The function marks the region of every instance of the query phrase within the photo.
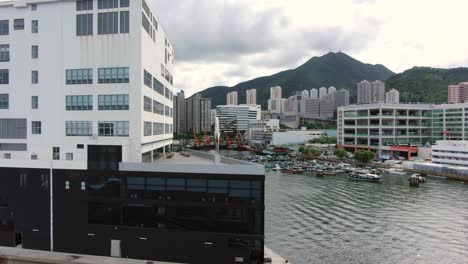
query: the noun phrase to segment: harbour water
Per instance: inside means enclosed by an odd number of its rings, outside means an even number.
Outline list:
[[[334,263],[461,263],[468,263],[468,184],[432,178],[418,188],[409,188],[407,177],[385,175],[382,183],[354,182],[348,180],[345,175],[319,178],[307,174],[299,175],[284,174],[280,172],[267,172],[266,181],[266,244],[274,250],[295,264]]]

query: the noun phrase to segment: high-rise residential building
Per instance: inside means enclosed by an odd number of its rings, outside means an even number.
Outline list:
[[[395,89],[392,89],[386,93],[385,96],[385,102],[387,103],[391,103],[398,104],[400,101],[400,96],[399,91]]]
[[[173,107],[174,111],[173,115],[174,117],[173,121],[174,125],[174,133],[177,134],[187,133],[187,129],[186,108],[186,101],[184,91],[181,91],[174,96],[174,101],[173,99],[174,105]]]
[[[303,90],[301,94],[302,98],[309,98],[310,96],[310,94],[308,90]]]
[[[264,171],[262,167],[248,165],[246,170],[238,166],[213,164],[210,160],[187,164],[171,165],[166,158],[154,159],[170,149],[173,142],[173,75],[174,49],[163,28],[146,0],[20,0],[0,2],[0,156],[0,246],[14,247],[18,250],[28,249],[125,258],[114,262],[129,263],[137,262],[156,263],[160,261],[183,263],[263,263],[264,227]],[[200,100],[200,107],[208,109],[207,103]]]
[[[448,102],[451,103],[459,103],[468,102],[468,82],[464,82],[457,85],[450,85],[448,88]]]
[[[256,89],[251,89],[246,91],[246,104],[251,105],[256,105],[257,103],[257,93]]]
[[[287,99],[282,98],[282,89],[279,85],[275,87],[271,87],[270,90],[270,98],[268,101],[268,110],[272,113],[280,114],[284,112],[285,110],[286,103]]]
[[[234,92],[229,92],[226,97],[227,98],[226,102],[228,102],[225,104],[230,105],[238,105],[238,92],[236,91],[232,91]]]
[[[185,124],[186,130],[176,131],[176,133],[198,133],[207,132],[211,131],[211,98],[202,98],[201,94],[198,93],[185,100],[185,115],[180,116],[185,120]],[[175,115],[179,116],[178,114]]]
[[[338,145],[350,151],[364,148],[373,150],[380,156],[385,155],[391,157],[400,155],[406,158],[414,157],[418,152],[418,147],[441,140],[468,140],[468,134],[464,133],[468,127],[468,121],[463,118],[468,112],[468,103],[446,104],[437,105],[433,104],[412,104],[384,103],[354,105],[345,106],[338,109]]]
[[[338,107],[345,106],[346,106],[350,104],[350,95],[348,90],[342,89],[334,93],[334,107],[335,111]]]
[[[328,88],[328,94],[334,93],[338,90],[334,87],[332,86]]]
[[[366,80],[364,80],[357,84],[358,88],[358,104],[367,104],[371,103],[384,102],[385,100],[385,83],[381,81],[376,81],[372,82],[372,83]]]
[[[327,95],[328,93],[328,92],[327,88],[323,87],[322,86],[319,90],[319,99],[321,99]]]
[[[276,87],[271,87],[270,90],[270,99],[281,99],[282,97],[282,88],[279,86],[274,86]]]
[[[318,90],[314,88],[310,90],[310,98],[313,99],[318,99]]]
[[[216,115],[218,118],[221,131],[234,131],[247,132],[249,125],[250,120],[261,120],[261,105],[218,105],[216,108]]]

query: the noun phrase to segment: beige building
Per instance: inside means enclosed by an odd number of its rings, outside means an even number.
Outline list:
[[[451,103],[461,103],[468,102],[468,82],[464,82],[457,85],[450,85],[448,88],[448,102]]]
[[[256,89],[251,89],[246,91],[246,104],[249,105],[256,105],[257,103],[257,96]]]
[[[238,105],[238,92],[236,91],[234,91],[227,94],[227,100],[226,98],[227,105]]]
[[[360,104],[368,104],[373,103],[384,102],[385,100],[385,83],[381,81],[377,81],[371,82],[364,80],[357,84],[358,90],[358,98],[357,103]]]
[[[385,103],[389,103],[398,104],[400,101],[400,95],[399,91],[395,89],[391,89],[390,91],[385,94]]]

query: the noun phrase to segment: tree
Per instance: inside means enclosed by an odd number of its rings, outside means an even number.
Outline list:
[[[314,148],[310,148],[308,154],[309,155],[315,157],[317,157],[321,155],[321,151],[318,149]]]
[[[347,158],[348,152],[342,149],[337,149],[334,151],[334,155],[341,159],[344,159],[346,156]]]
[[[334,137],[321,136],[321,137],[309,140],[309,143],[312,144],[336,144],[338,138]]]
[[[375,155],[372,151],[364,150],[359,150],[355,152],[354,156],[355,160],[364,163],[366,163],[373,159]]]

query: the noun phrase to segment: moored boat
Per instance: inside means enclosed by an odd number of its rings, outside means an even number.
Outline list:
[[[382,177],[376,174],[369,173],[363,172],[350,172],[348,176],[350,180],[362,181],[375,182],[380,182],[382,178]]]

